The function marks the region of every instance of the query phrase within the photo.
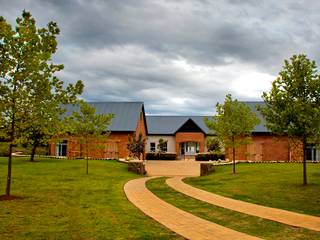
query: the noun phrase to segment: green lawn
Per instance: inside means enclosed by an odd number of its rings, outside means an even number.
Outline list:
[[[127,165],[112,161],[89,161],[89,175],[85,175],[85,166],[83,160],[64,160],[42,159],[35,163],[30,163],[26,159],[16,158],[13,162],[12,194],[23,197],[23,200],[0,201],[0,240],[13,239],[87,239],[181,239],[181,238],[144,215],[127,200],[123,191],[123,186],[128,180],[137,178],[137,175],[127,172]],[[5,187],[6,170],[7,158],[0,158],[0,195],[4,193]]]
[[[291,164],[251,164],[241,163],[236,166],[237,174],[232,174],[232,166],[220,166],[216,167],[216,172],[207,176],[196,178],[188,178],[184,180],[187,183],[202,189],[229,197],[263,205],[289,210],[312,215],[320,216],[320,164],[307,164],[308,178],[309,185],[305,186],[302,185],[302,164],[295,163]]]
[[[306,239],[310,240],[315,239],[320,239],[320,232],[313,231],[301,228],[293,227],[287,225],[240,213],[212,205],[189,197],[177,192],[166,185],[164,178],[157,178],[159,179],[154,179],[147,182],[147,187],[160,198],[181,209],[189,212],[197,216],[235,230],[266,239],[278,239],[289,240]]]

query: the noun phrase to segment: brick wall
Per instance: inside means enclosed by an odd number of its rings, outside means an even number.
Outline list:
[[[106,136],[105,141],[103,138],[98,140],[96,139],[91,139],[88,145],[88,153],[89,157],[96,158],[125,158],[129,156],[129,152],[127,149],[128,139],[129,135],[133,135],[135,132],[113,132],[108,136]],[[73,137],[69,137],[60,139],[68,140],[67,153],[67,157],[72,158],[80,157],[81,150],[85,155],[86,151],[86,147],[85,144],[79,142],[77,138]],[[146,138],[147,133],[146,129],[144,112],[141,111],[139,120],[137,123],[136,132],[138,137],[140,132]],[[49,155],[56,155],[56,145],[54,141],[50,144]]]
[[[252,144],[244,145],[236,149],[236,160],[241,160],[264,161],[302,161],[302,151],[303,149],[301,141],[294,141],[294,143],[287,138],[289,137],[283,137],[267,135],[254,135],[252,138]],[[232,159],[232,149],[228,148],[226,150],[226,158]]]
[[[199,144],[200,152],[204,152],[205,148],[205,137],[204,133],[200,132],[179,132],[175,134],[176,142],[176,153],[178,154],[180,153],[179,148],[180,147],[180,143],[185,142],[198,142]]]

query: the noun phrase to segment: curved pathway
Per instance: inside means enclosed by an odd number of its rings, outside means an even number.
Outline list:
[[[239,239],[243,240],[260,239],[255,237],[233,230],[195,216],[187,212],[181,210],[167,203],[156,196],[146,188],[145,183],[153,177],[149,177],[147,178],[143,178],[132,180],[126,183],[124,187],[124,190],[127,197],[134,205],[146,214],[168,228],[184,237],[188,239],[217,239],[222,240]]]
[[[174,177],[166,179],[166,183],[171,187],[177,191],[194,198],[214,205],[236,211],[250,215],[255,216],[290,225],[298,227],[301,227],[317,231],[320,231],[320,217],[312,216],[293,212],[280,209],[263,206],[229,198],[225,197],[209,192],[190,186],[192,185],[187,184],[182,181],[183,177]]]

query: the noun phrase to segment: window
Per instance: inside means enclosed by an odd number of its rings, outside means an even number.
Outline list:
[[[56,145],[56,156],[67,156],[67,144],[68,144],[67,140],[62,140],[64,141],[59,141]]]
[[[150,152],[155,152],[156,149],[155,142],[150,142]]]

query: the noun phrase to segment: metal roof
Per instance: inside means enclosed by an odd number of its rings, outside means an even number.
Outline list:
[[[256,133],[270,133],[271,131],[265,127],[266,123],[266,121],[264,117],[262,115],[257,109],[257,106],[261,106],[264,107],[265,105],[265,103],[261,101],[246,101],[242,102],[244,103],[248,106],[249,106],[251,110],[255,113],[260,120],[261,121],[259,125],[256,125],[253,132]]]
[[[188,120],[191,119],[207,134],[212,133],[207,127],[204,122],[205,116],[161,116],[147,115],[146,117],[148,129],[148,134],[161,135],[174,135],[179,128]],[[265,126],[266,122],[264,118],[261,114],[256,107],[258,105],[265,106],[265,102],[257,102],[259,101],[253,102],[242,102],[249,106],[252,111],[256,113],[257,116],[261,121],[259,125],[255,126],[253,133],[269,133],[270,131]]]
[[[143,111],[143,102],[89,102],[87,103],[96,108],[96,114],[104,114],[113,113],[114,117],[110,126],[108,130],[113,131],[120,131],[127,132],[136,131],[137,124],[139,120],[141,111]],[[65,106],[66,110],[66,115],[71,115],[73,111],[79,111],[79,106],[69,104]]]
[[[207,134],[209,133],[209,129],[205,126],[204,120],[205,116],[155,116],[147,115],[146,117],[148,129],[148,133],[150,134],[159,135],[174,135],[177,130],[186,122],[190,119],[191,119]]]

